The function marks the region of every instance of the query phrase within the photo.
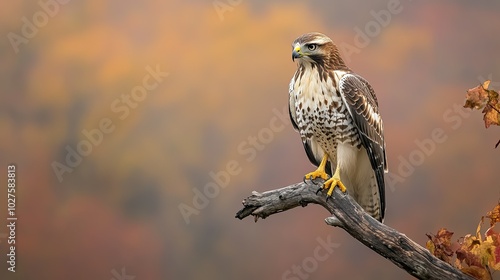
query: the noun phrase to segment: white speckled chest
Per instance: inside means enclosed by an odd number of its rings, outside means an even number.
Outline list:
[[[326,82],[320,80],[319,73],[313,68],[307,67],[295,75],[290,85],[290,94],[292,94],[295,101],[295,111],[297,124],[302,140],[310,139],[314,140],[321,146],[324,151],[333,156],[336,155],[336,148],[339,143],[348,143],[354,146],[360,146],[361,144],[356,128],[342,99],[336,89],[338,82],[345,72],[341,71],[334,71],[334,82],[330,76],[327,77]]]

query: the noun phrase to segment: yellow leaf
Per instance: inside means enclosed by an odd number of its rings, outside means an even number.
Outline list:
[[[483,113],[485,113],[483,118],[484,118],[486,128],[488,128],[491,124],[500,125],[500,106],[498,103],[498,94],[496,91],[492,90],[486,90],[488,94],[488,101],[487,105],[483,108]]]
[[[495,248],[491,236],[489,236],[482,242],[472,248],[471,252],[478,257],[480,261],[482,266],[486,266],[495,261],[495,259],[493,255]]]
[[[482,86],[486,91],[488,89],[490,82],[490,80],[486,80],[483,84]]]
[[[492,104],[488,104],[484,107],[483,111],[484,115],[483,119],[485,123],[485,127],[487,128],[492,124],[496,125],[500,125],[500,108],[496,108],[499,106],[490,105]]]
[[[490,227],[493,227],[499,220],[500,222],[500,203],[498,203],[495,208],[491,211],[487,213],[486,217],[490,219]]]
[[[478,240],[482,240],[481,234],[480,232],[482,223],[484,222],[484,217],[485,216],[481,217],[481,219],[477,227],[476,232],[476,236]]]
[[[496,233],[491,226],[486,232],[486,236],[487,240],[491,240],[492,244],[492,251],[493,259],[489,264],[490,267],[495,270],[500,270],[500,233]]]
[[[475,236],[468,234],[463,239],[460,244],[460,248],[456,252],[457,259],[464,262],[467,266],[474,266],[483,267],[480,257],[475,253],[476,247],[480,245],[481,241]]]
[[[428,240],[426,243],[426,247],[430,252],[430,253],[434,255],[435,251],[435,246],[433,242],[431,241],[433,240]]]

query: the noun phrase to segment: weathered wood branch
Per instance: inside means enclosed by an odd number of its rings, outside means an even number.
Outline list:
[[[236,218],[242,219],[251,215],[257,219],[262,218],[300,206],[304,207],[310,203],[319,204],[328,210],[333,215],[325,219],[326,224],[342,228],[359,241],[412,275],[420,279],[474,279],[445,262],[438,259],[427,250],[410,239],[405,235],[390,227],[377,221],[367,214],[350,196],[343,193],[336,187],[331,199],[325,200],[326,195],[324,191],[316,193],[319,187],[310,182],[303,182],[262,193],[253,192],[251,196],[243,200],[244,208],[236,213]]]

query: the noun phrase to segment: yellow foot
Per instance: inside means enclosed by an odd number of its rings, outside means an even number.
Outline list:
[[[311,181],[317,178],[322,178],[323,180],[327,180],[329,176],[328,175],[324,170],[316,169],[318,170],[316,170],[305,175],[304,178],[307,179],[311,180]]]
[[[308,179],[312,181],[313,180],[317,178],[322,178],[323,180],[327,180],[329,176],[328,175],[325,171],[326,164],[328,159],[328,156],[325,152],[325,154],[323,157],[321,162],[316,170],[305,175],[304,178],[304,182]]]
[[[326,189],[328,189],[327,196],[327,197],[331,197],[335,187],[339,187],[342,192],[344,193],[346,192],[346,188],[339,178],[336,176],[333,177],[324,182],[323,188]]]

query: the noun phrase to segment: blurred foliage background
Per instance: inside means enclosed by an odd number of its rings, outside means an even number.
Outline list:
[[[296,182],[311,169],[298,135],[287,120],[288,83],[297,66],[291,61],[291,42],[301,34],[315,30],[329,35],[338,45],[359,47],[347,58],[350,67],[369,80],[376,90],[384,122],[391,182],[387,187],[387,223],[423,245],[427,234],[445,226],[458,237],[475,231],[479,217],[492,208],[500,197],[498,170],[499,151],[493,148],[499,137],[498,128],[484,129],[480,114],[462,109],[466,90],[489,78],[493,89],[500,89],[500,41],[498,37],[500,1],[400,1],[400,12],[392,15],[386,25],[372,31],[365,46],[356,45],[360,31],[377,21],[375,15],[398,1],[229,1],[62,1],[6,1],[0,11],[0,141],[0,180],[6,182],[8,164],[17,163],[17,273],[6,272],[7,239],[0,238],[1,279],[112,279],[123,268],[138,279],[282,279],[285,272],[312,255],[320,237],[341,245],[307,277],[311,279],[369,279],[375,275],[383,279],[412,279],[405,272],[363,246],[342,231],[325,225],[326,211],[315,206],[289,211],[254,224],[251,220],[240,221],[233,218],[243,199],[253,190],[262,191]],[[96,131],[103,119],[109,119],[114,128],[73,166],[67,165],[68,152],[88,140],[83,131]],[[214,180],[211,172],[221,174],[231,162],[239,168],[201,210],[193,207],[194,189],[203,192]],[[169,73],[138,101],[125,101],[149,74],[147,67]],[[437,128],[446,139],[425,153],[419,144],[429,139]],[[6,222],[7,184],[2,182],[0,218]],[[184,219],[179,205],[191,206],[197,212]],[[67,167],[59,180],[54,168],[58,163]],[[126,116],[112,108],[114,103],[129,108]],[[0,234],[8,234],[5,226]]]

